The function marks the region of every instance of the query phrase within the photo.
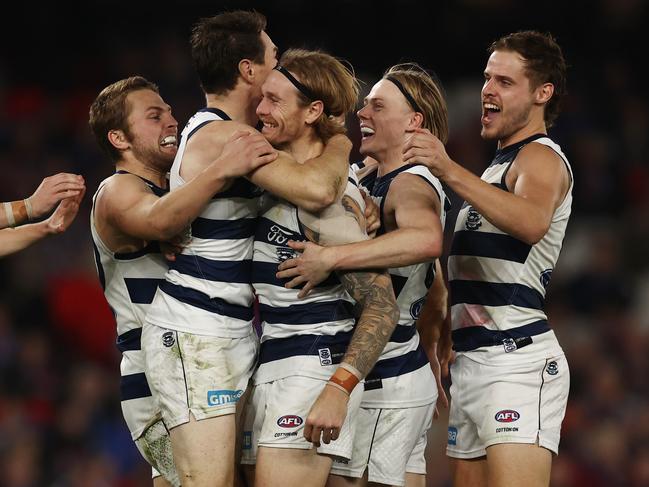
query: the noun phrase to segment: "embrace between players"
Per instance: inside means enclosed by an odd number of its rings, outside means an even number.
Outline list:
[[[106,86],[90,107],[90,125],[98,141],[115,164],[116,172],[101,183],[93,198],[91,225],[98,274],[117,321],[123,414],[136,444],[153,469],[154,486],[358,486],[365,485],[424,486],[426,481],[425,442],[438,403],[447,406],[439,371],[449,362],[450,341],[443,327],[448,297],[439,262],[448,203],[441,181],[466,200],[458,218],[448,264],[454,349],[448,450],[456,486],[548,485],[552,452],[556,453],[568,389],[568,366],[542,310],[545,287],[557,259],[570,210],[572,175],[566,158],[546,134],[563,91],[565,65],[560,50],[551,37],[533,32],[511,34],[491,45],[482,94],[482,135],[500,143],[494,162],[480,179],[453,162],[443,149],[448,135],[447,107],[439,81],[414,63],[392,66],[372,88],[358,113],[365,161],[350,166],[345,120],[358,103],[358,84],[350,68],[325,52],[290,49],[280,56],[266,31],[266,19],[258,13],[235,11],[200,20],[191,34],[192,57],[207,101],[178,135],[177,123],[154,84],[137,75]],[[253,326],[255,298],[261,323],[260,338]],[[163,256],[166,245],[177,251],[168,263]]]

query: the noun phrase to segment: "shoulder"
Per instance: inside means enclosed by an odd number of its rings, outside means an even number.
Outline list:
[[[142,179],[135,175],[131,174],[114,174],[103,182],[97,193],[96,200],[97,211],[115,212],[130,207],[136,201],[144,196],[155,195],[152,190]]]
[[[219,143],[224,144],[229,138],[237,132],[246,132],[253,133],[258,132],[254,128],[239,122],[227,120],[223,121],[218,120],[214,120],[200,127],[200,129],[194,133],[188,142],[192,144]]]
[[[546,144],[531,142],[522,147],[514,160],[514,164],[520,168],[530,168],[539,169],[540,165],[556,169],[565,164],[562,158],[556,151]]]

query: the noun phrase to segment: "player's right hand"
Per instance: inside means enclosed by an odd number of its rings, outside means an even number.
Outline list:
[[[322,442],[327,444],[338,439],[339,435],[347,413],[347,405],[349,397],[346,393],[336,388],[326,384],[321,393],[316,400],[307,417],[304,430],[304,437],[318,448]]]
[[[60,173],[44,178],[36,191],[28,198],[32,206],[32,218],[38,218],[48,213],[54,206],[65,198],[76,197],[85,192],[85,185],[84,178],[80,175],[65,173]],[[67,202],[66,207],[71,208],[71,204]]]
[[[266,164],[274,161],[279,154],[264,137],[259,133],[244,131],[236,131],[228,140],[224,146],[221,154],[215,163],[220,167],[226,177],[238,177],[243,176]]]

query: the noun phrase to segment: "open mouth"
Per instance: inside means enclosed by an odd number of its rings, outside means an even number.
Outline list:
[[[375,131],[371,128],[367,126],[361,126],[360,129],[362,139],[365,140],[371,137],[375,134]]]
[[[501,111],[501,109],[498,105],[491,103],[483,103],[482,123],[488,123],[494,120]]]
[[[172,147],[176,148],[177,146],[177,137],[174,135],[171,135],[164,137],[160,143],[161,146],[167,148]]]

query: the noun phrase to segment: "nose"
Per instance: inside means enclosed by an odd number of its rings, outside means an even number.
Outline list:
[[[482,95],[490,95],[494,94],[494,85],[493,78],[488,78],[490,79],[485,79],[482,90]]]
[[[267,102],[265,97],[262,97],[262,98],[259,104],[256,109],[256,112],[257,116],[264,116],[268,114],[268,102]]]
[[[366,114],[368,105],[366,105],[359,109],[356,114],[359,119],[367,118]]]

